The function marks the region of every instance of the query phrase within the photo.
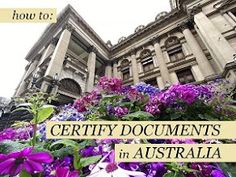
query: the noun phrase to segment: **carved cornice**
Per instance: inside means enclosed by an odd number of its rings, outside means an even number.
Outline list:
[[[97,54],[98,51],[96,47],[92,45],[92,47],[91,45],[88,49],[88,52],[91,53],[92,52]]]
[[[50,42],[51,44],[56,45],[59,39],[57,38],[52,38]]]
[[[183,31],[184,31],[184,30],[189,28],[188,23],[188,21],[185,21],[177,25],[180,30]]]
[[[220,2],[214,5],[215,8],[223,10],[223,9],[227,9],[229,6],[230,8],[230,4],[231,6],[234,2],[235,4],[235,0],[221,0]]]
[[[63,30],[66,29],[71,32],[72,32],[76,29],[69,23],[67,23],[63,26]]]
[[[165,21],[173,19],[177,14],[183,13],[182,11],[178,10],[172,10],[171,12],[167,14],[164,18],[160,18],[159,20],[155,21],[152,22],[147,25],[147,26],[137,33],[132,34],[127,37],[126,39],[119,43],[114,45],[113,46],[111,49],[113,51],[117,49],[118,48],[122,47],[128,43],[132,40],[139,37],[140,36],[145,34],[146,33],[150,32],[150,31],[158,26],[163,25],[164,22],[165,24]]]
[[[193,7],[189,12],[189,17],[192,18],[193,18],[194,15],[199,13],[202,12],[202,7],[199,3],[198,5],[194,6]]]
[[[156,36],[152,38],[151,37],[150,42],[153,46],[154,45],[157,43],[160,43],[160,36]]]
[[[134,48],[130,49],[130,51],[128,53],[128,55],[133,56],[131,55],[136,55],[137,49],[135,48]]]

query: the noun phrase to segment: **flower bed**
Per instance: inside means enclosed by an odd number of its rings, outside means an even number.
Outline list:
[[[148,140],[125,140],[115,139],[93,140],[47,140],[45,137],[45,122],[49,120],[60,121],[84,121],[88,120],[93,121],[113,120],[128,121],[145,121],[202,120],[206,121],[219,120],[235,120],[236,116],[236,112],[223,81],[219,81],[202,85],[194,85],[190,84],[182,85],[177,84],[163,90],[141,83],[134,86],[123,86],[121,80],[114,78],[110,79],[103,77],[99,81],[95,90],[81,97],[72,104],[59,109],[59,113],[53,113],[53,108],[49,106],[43,106],[50,100],[45,100],[44,94],[38,93],[26,99],[31,105],[28,109],[35,117],[30,123],[21,122],[0,132],[0,175],[13,176],[19,175],[23,177],[34,176],[55,177],[74,177],[78,176],[83,177],[132,177],[136,176],[159,177],[224,177],[230,174],[235,175],[230,172],[231,168],[226,169],[226,164],[206,163],[116,163],[114,160],[114,144],[123,143],[153,143],[157,144],[164,143],[180,144],[185,143],[226,143],[215,140],[194,140],[190,139],[184,140],[175,139],[169,140],[160,140],[156,139]],[[235,142],[232,140],[227,140],[227,142]],[[225,168],[221,168],[222,164]]]

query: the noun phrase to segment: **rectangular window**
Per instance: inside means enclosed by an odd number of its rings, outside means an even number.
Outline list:
[[[178,79],[181,84],[192,83],[190,82],[195,82],[194,76],[193,75],[190,69],[186,69],[184,70],[183,70],[176,72]]]
[[[158,87],[157,79],[155,78],[151,78],[153,79],[146,80],[145,83],[148,84],[149,84],[155,87]]]
[[[170,59],[171,62],[175,62],[184,58],[184,54],[183,53],[182,48],[178,48],[174,50],[168,52]]]
[[[153,69],[154,67],[153,61],[152,58],[150,58],[144,61],[142,61],[143,71],[146,72],[147,72]]]
[[[128,80],[130,78],[130,74],[129,69],[122,71],[123,75],[123,80]]]

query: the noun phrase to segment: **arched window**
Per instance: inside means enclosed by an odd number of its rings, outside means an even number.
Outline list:
[[[130,63],[128,59],[124,59],[121,63],[121,69],[123,80],[128,80],[130,78],[130,74],[129,65]]]
[[[169,37],[166,41],[165,44],[169,57],[171,62],[175,62],[180,60],[184,58],[184,54],[182,48],[182,46],[178,38],[174,36],[173,37]]]
[[[81,88],[79,84],[75,81],[71,79],[62,79],[60,82],[59,90],[73,95],[76,96],[82,95],[81,94]]]
[[[143,67],[143,71],[146,72],[152,70],[154,67],[152,56],[151,51],[148,49],[144,49],[140,54],[141,62]]]

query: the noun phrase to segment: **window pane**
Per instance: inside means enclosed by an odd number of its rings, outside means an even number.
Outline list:
[[[176,73],[180,83],[184,84],[187,83],[194,82],[195,80],[190,69],[186,69],[181,71],[180,71]]]

